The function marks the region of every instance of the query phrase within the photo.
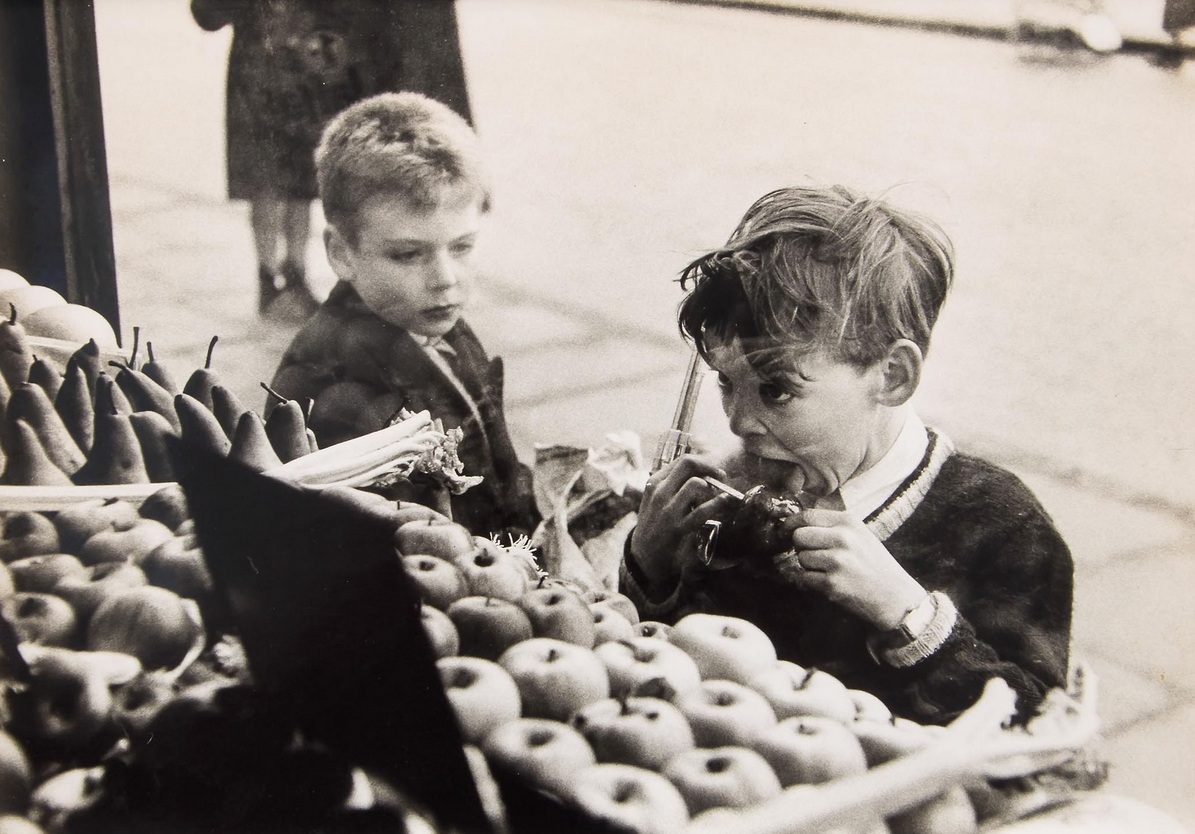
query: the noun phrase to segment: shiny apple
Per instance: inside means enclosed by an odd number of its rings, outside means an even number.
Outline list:
[[[712,614],[694,613],[686,616],[676,623],[669,638],[670,642],[680,647],[693,657],[704,679],[730,680],[744,684],[777,662],[775,649],[769,637],[757,626],[743,619]]]
[[[441,658],[454,656],[458,654],[460,649],[460,639],[454,624],[445,612],[428,605],[423,605],[420,610],[421,624],[436,657]]]
[[[109,681],[99,669],[85,657],[86,653],[57,648],[31,654],[26,657],[31,673],[32,681],[14,702],[13,726],[20,726],[23,739],[54,750],[75,751],[99,734],[108,723],[112,708],[112,700]]]
[[[190,519],[190,513],[182,487],[178,484],[171,484],[160,489],[148,496],[141,504],[138,510],[140,516],[160,522],[175,532],[184,521]]]
[[[635,637],[635,626],[613,607],[605,603],[594,603],[588,606],[595,630],[595,644],[599,645],[611,641],[628,640]]]
[[[8,568],[11,573],[15,590],[46,593],[51,592],[60,581],[70,578],[80,578],[86,575],[87,569],[75,556],[65,553],[58,553],[25,557],[9,563]]]
[[[153,670],[142,670],[139,674],[121,685],[112,687],[113,699],[113,717],[124,734],[137,741],[145,740],[148,736],[148,728],[160,710],[178,694],[172,674]]]
[[[468,585],[462,572],[454,563],[438,557],[426,555],[403,556],[403,565],[408,574],[414,581],[425,604],[444,611],[454,602],[470,594]]]
[[[530,589],[520,598],[519,603],[526,612],[532,624],[534,635],[538,637],[549,637],[589,648],[594,646],[596,631],[592,614],[582,597],[562,587],[544,587]]]
[[[464,575],[470,595],[495,597],[517,603],[528,590],[530,584],[525,566],[514,556],[502,549],[479,548],[455,559],[454,563]]]
[[[780,719],[805,715],[819,715],[833,718],[844,723],[854,720],[857,708],[845,685],[834,676],[812,667],[806,668],[788,661],[780,661],[748,681],[750,687],[764,696]]]
[[[87,565],[94,565],[103,562],[113,562],[128,561],[138,564],[159,545],[173,537],[174,533],[170,528],[156,520],[140,518],[130,526],[122,529],[105,529],[94,534],[85,541],[79,553],[80,560]]]
[[[698,689],[677,694],[673,702],[689,721],[698,745],[705,747],[717,747],[730,745],[749,746],[750,742],[761,735],[774,730],[777,722],[774,712],[762,695],[740,684],[726,680],[705,680]]]
[[[518,687],[507,671],[495,662],[475,657],[446,657],[437,661],[441,682],[455,714],[465,743],[479,744],[498,727],[519,718],[521,714],[521,702]]]
[[[635,627],[635,631],[637,636],[654,638],[666,641],[670,640],[671,633],[673,628],[671,625],[659,621],[645,620],[641,620]]]
[[[773,729],[755,738],[750,746],[765,758],[785,787],[795,784],[818,784],[842,777],[863,773],[867,768],[867,761],[858,739],[847,726],[837,720],[820,716],[800,716],[784,719]]]
[[[58,532],[53,522],[44,514],[33,511],[19,511],[7,515],[3,520],[2,531],[0,531],[0,560],[9,563],[22,557],[62,552]]]
[[[617,830],[641,834],[675,834],[685,828],[689,821],[687,805],[680,793],[668,779],[653,771],[623,764],[608,763],[592,765],[578,773],[570,786],[569,798],[591,817],[611,823]]]
[[[54,515],[53,522],[56,527],[62,547],[66,552],[77,553],[88,538],[105,529],[127,529],[139,518],[137,507],[129,501],[113,498],[111,499],[93,499],[69,505],[61,509]]]
[[[57,773],[38,785],[31,796],[29,818],[36,821],[48,832],[66,831],[71,828],[71,818],[93,806],[103,797],[104,768],[100,766],[70,768]]]
[[[409,521],[398,526],[394,535],[395,546],[402,555],[430,555],[453,561],[473,552],[476,548],[472,534],[463,526],[443,518],[430,518]]]
[[[893,714],[879,697],[868,691],[850,688],[847,692],[855,707],[855,718],[884,722],[893,719]]]
[[[129,589],[109,597],[93,613],[87,626],[86,645],[89,650],[123,652],[138,658],[146,669],[171,669],[177,667],[204,636],[197,607],[193,601],[187,600],[164,588],[148,585]]]
[[[667,763],[663,773],[677,788],[685,800],[691,816],[715,807],[745,808],[779,795],[781,791],[780,782],[765,759],[758,753],[745,747],[723,746],[712,748],[697,748],[680,754]]]
[[[626,618],[633,625],[637,625],[640,621],[640,615],[633,601],[627,596],[619,592],[606,589],[592,589],[584,592],[583,597],[586,602],[590,604],[602,603],[611,607]]]
[[[509,647],[497,661],[511,675],[518,687],[525,716],[549,718],[564,722],[581,707],[609,696],[609,680],[604,664],[591,649],[551,638],[533,638]]]
[[[589,744],[577,730],[562,722],[542,718],[522,717],[501,725],[488,734],[480,745],[485,755],[494,767],[500,767],[528,781],[534,786],[561,795],[566,794],[577,774],[597,762]]]
[[[104,562],[87,568],[85,577],[64,579],[55,586],[54,593],[65,599],[71,604],[80,623],[85,625],[95,610],[108,596],[127,589],[147,585],[148,581],[142,569],[132,563],[124,562]]]
[[[610,679],[611,692],[616,698],[631,695],[654,695],[671,701],[678,693],[691,691],[701,688],[701,678],[695,662],[681,649],[657,638],[645,637],[634,637],[629,639],[605,642],[594,649],[605,665]]]
[[[53,594],[33,592],[18,592],[0,601],[0,612],[13,627],[20,641],[39,645],[68,647],[73,644],[77,627],[77,618],[71,605],[65,600]]]
[[[193,534],[175,535],[161,543],[140,560],[139,564],[150,584],[165,588],[181,596],[199,601],[207,601],[214,590],[213,580],[197,536]]]
[[[668,701],[650,697],[608,698],[586,705],[573,714],[569,723],[583,734],[593,749],[598,761],[628,764],[659,771],[674,755],[696,746],[686,717]]]
[[[446,613],[456,627],[459,638],[461,654],[495,660],[507,649],[533,637],[532,625],[525,611],[515,603],[506,600],[477,596],[467,596],[451,604]]]

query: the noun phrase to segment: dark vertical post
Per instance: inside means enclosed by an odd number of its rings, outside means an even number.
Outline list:
[[[48,286],[67,296],[68,286],[64,249],[57,157],[49,80],[44,8],[41,0],[18,0],[0,3],[0,267],[15,270],[32,283]]]
[[[91,0],[44,0],[50,98],[52,106],[62,213],[62,232],[68,299],[91,307],[107,318],[118,335],[120,328],[111,217],[93,4]]]

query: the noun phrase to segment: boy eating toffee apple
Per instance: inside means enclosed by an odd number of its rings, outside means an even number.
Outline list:
[[[308,423],[323,447],[382,428],[401,408],[429,412],[449,429],[460,427],[464,434],[458,450],[466,475],[483,477],[482,483],[451,499],[453,518],[477,535],[531,531],[536,520],[528,468],[519,462],[507,431],[502,401],[503,369],[501,359],[490,359],[461,314],[474,273],[473,250],[490,205],[490,185],[476,134],[460,116],[441,103],[414,93],[384,93],[358,102],[338,114],[325,129],[316,153],[319,193],[327,223],[324,243],[338,282],[316,314],[299,330],[283,357],[270,386],[285,398],[313,400]],[[435,496],[405,483],[399,498],[435,504]]]
[[[626,550],[621,582],[647,618],[671,622],[695,610],[751,619],[771,637],[781,658],[833,673],[849,686],[877,694],[894,713],[924,722],[945,723],[975,702],[989,677],[1003,677],[1016,691],[1021,718],[1030,715],[1048,688],[1064,686],[1068,672],[1073,582],[1072,556],[1049,517],[1020,479],[991,463],[957,452],[946,434],[924,425],[912,407],[932,332],[953,277],[951,244],[935,224],[844,188],[799,187],[775,190],[752,205],[725,246],[693,262],[681,274],[690,289],[679,310],[680,328],[718,375],[722,406],[742,449],[726,462],[687,454],[651,476]],[[788,548],[762,567],[746,562],[705,565],[697,540],[705,521],[730,515],[734,499],[717,493],[702,477],[712,476],[744,489],[761,483],[799,497],[804,508]]]

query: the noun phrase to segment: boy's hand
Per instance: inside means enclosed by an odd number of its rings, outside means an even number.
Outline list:
[[[651,475],[645,487],[639,510],[638,523],[632,535],[631,550],[643,570],[652,581],[659,582],[677,576],[687,563],[696,558],[696,534],[707,520],[724,514],[735,500],[720,493],[703,480],[704,475],[724,479],[724,472],[705,459],[692,455],[684,455]]]
[[[775,565],[782,576],[797,585],[821,593],[864,619],[880,630],[896,628],[907,611],[923,599],[926,591],[896,560],[874,534],[859,520],[844,512],[824,509],[809,509],[802,513],[804,524],[792,532],[793,551],[777,555]]]

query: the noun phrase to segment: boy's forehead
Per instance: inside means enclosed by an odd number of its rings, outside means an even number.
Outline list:
[[[485,213],[484,198],[476,191],[444,190],[438,199],[431,201],[417,200],[402,192],[385,192],[374,195],[362,202],[355,214],[354,220],[358,234],[369,236],[393,237],[417,233],[421,236],[428,233],[465,234],[475,230]]]

